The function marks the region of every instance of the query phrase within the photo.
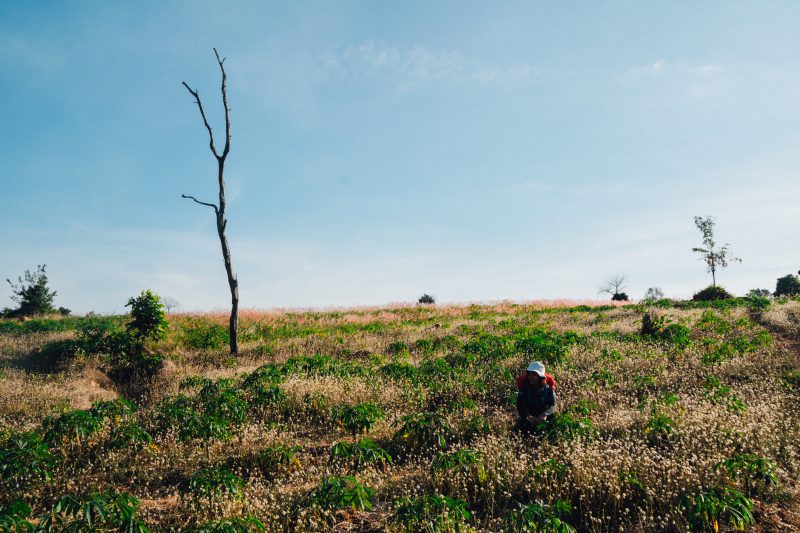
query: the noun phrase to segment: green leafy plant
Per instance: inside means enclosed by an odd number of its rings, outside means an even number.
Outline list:
[[[471,514],[464,501],[439,495],[425,495],[413,499],[403,498],[395,501],[396,509],[390,518],[390,522],[398,525],[407,533],[425,532],[432,533],[457,533],[468,531],[467,523],[471,518]]]
[[[0,505],[0,531],[23,533],[33,533],[37,531],[36,526],[28,520],[32,512],[31,507],[22,501],[16,500],[6,505]]]
[[[159,296],[153,293],[149,289],[141,292],[139,296],[130,298],[125,307],[131,307],[131,319],[127,327],[129,333],[141,344],[148,340],[157,340],[161,339],[166,335],[167,323],[165,315],[164,307],[160,300]]]
[[[728,524],[737,530],[744,531],[746,526],[753,524],[754,520],[752,512],[753,508],[753,502],[737,490],[727,487],[715,486],[694,495],[688,495],[683,498],[680,507],[692,531],[704,532],[709,531],[718,532],[720,523]]]
[[[446,447],[448,439],[453,433],[452,429],[440,413],[433,412],[411,413],[396,421],[393,425],[398,428],[392,438],[407,451],[418,451],[425,448],[442,448]]]
[[[11,283],[10,278],[6,280],[12,291],[11,299],[19,305],[18,309],[5,312],[4,314],[10,317],[22,317],[52,313],[56,311],[53,305],[54,296],[58,295],[56,291],[50,291],[47,285],[46,265],[42,264],[33,272],[26,270],[23,277],[18,277],[18,284]]]
[[[787,275],[777,279],[776,288],[774,295],[775,297],[794,296],[800,295],[800,277],[788,273]]]
[[[39,480],[48,481],[52,478],[52,470],[56,464],[56,459],[51,453],[40,435],[35,432],[26,432],[22,433],[13,433],[0,447],[0,478],[15,485]]]
[[[569,469],[569,467],[565,464],[561,463],[554,459],[549,459],[531,469],[530,474],[533,479],[538,482],[555,481],[562,481],[565,477]]]
[[[388,464],[392,463],[392,457],[387,451],[379,446],[373,441],[367,438],[364,438],[352,443],[344,441],[336,443],[330,450],[330,459],[333,461],[342,461],[348,464],[352,469],[359,469],[369,465],[379,465],[384,468]]]
[[[546,420],[538,423],[535,427],[535,432],[545,436],[545,438],[551,442],[568,441],[576,439],[582,439],[587,440],[591,439],[594,433],[594,429],[590,418],[578,418],[569,413],[556,413]]]
[[[47,515],[43,517],[40,523],[40,529],[47,532],[64,531],[122,531],[134,533],[145,533],[150,531],[142,521],[135,516],[140,504],[139,500],[129,494],[110,491],[82,495],[68,494],[61,497]]]
[[[476,478],[482,481],[486,479],[487,475],[483,461],[485,455],[481,452],[468,449],[460,449],[454,452],[437,454],[432,461],[430,469],[432,476],[441,475],[449,476],[457,472],[468,474],[475,474]]]
[[[723,385],[716,376],[710,375],[703,384],[704,390],[704,394],[712,403],[725,405],[730,411],[739,413],[744,412],[747,408],[746,404],[742,401],[740,397],[731,391],[730,387]]]
[[[377,405],[373,403],[363,403],[365,404],[347,405],[338,405],[334,407],[332,412],[334,420],[348,431],[354,436],[361,433],[367,433],[374,425],[379,420],[384,418],[383,410]]]
[[[272,477],[282,469],[289,471],[299,469],[301,465],[298,454],[302,450],[302,446],[280,444],[276,444],[265,448],[259,451],[256,457],[256,461],[263,473],[268,477]]]
[[[342,509],[349,508],[361,511],[370,510],[372,506],[372,499],[375,494],[374,490],[362,484],[354,476],[331,476],[321,481],[318,487],[309,494],[309,502],[324,509]]]
[[[750,454],[737,454],[714,465],[714,471],[724,471],[732,481],[741,481],[744,487],[745,494],[750,495],[753,489],[758,487],[766,489],[777,487],[778,481],[775,471],[775,464],[765,458]]]
[[[574,533],[576,529],[564,521],[559,517],[570,514],[571,510],[569,503],[557,499],[552,505],[536,502],[525,504],[520,503],[517,509],[510,512],[503,518],[507,531],[522,532],[567,533]]]
[[[718,286],[709,286],[694,294],[692,298],[693,301],[704,301],[727,300],[735,297],[722,287]]]
[[[125,423],[112,427],[110,435],[109,447],[114,448],[121,448],[139,450],[153,444],[153,439],[151,435],[134,421],[130,421]]]
[[[184,496],[188,496],[195,500],[206,499],[210,502],[231,498],[239,498],[243,497],[244,480],[227,469],[220,466],[216,466],[198,470],[194,472],[181,492]]]
[[[47,417],[43,423],[43,429],[45,430],[44,441],[50,445],[58,445],[66,441],[75,441],[79,444],[85,443],[91,437],[97,433],[102,429],[104,419],[96,414],[89,411],[79,410],[72,410],[64,413],[58,416]]]
[[[264,523],[255,517],[251,516],[239,517],[225,518],[202,525],[192,530],[195,533],[262,533],[266,530]]]

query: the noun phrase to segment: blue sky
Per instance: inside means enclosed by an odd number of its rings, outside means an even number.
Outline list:
[[[211,210],[180,199],[182,192],[210,202],[216,197],[215,166],[197,110],[181,82],[198,89],[214,125],[222,130],[219,75],[211,47],[226,55],[234,139],[228,162],[229,234],[243,307],[259,308],[375,304],[411,301],[426,291],[444,302],[596,297],[602,281],[619,272],[628,275],[627,293],[639,298],[649,286],[661,286],[668,296],[687,297],[711,280],[690,249],[701,241],[692,216],[715,215],[718,238],[744,260],[719,274],[719,282],[738,294],[758,286],[773,289],[777,277],[799,270],[800,68],[796,35],[800,12],[797,2],[123,2],[15,2],[0,3],[0,151],[4,204],[0,214],[0,276],[6,279],[45,262],[57,302],[78,312],[120,312],[128,297],[147,287],[179,301],[185,310],[226,308],[229,295]],[[12,304],[7,289],[0,292],[0,307]]]

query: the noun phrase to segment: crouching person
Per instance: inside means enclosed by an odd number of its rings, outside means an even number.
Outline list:
[[[557,411],[557,402],[555,390],[555,382],[551,376],[545,372],[545,367],[541,362],[535,361],[529,364],[525,374],[517,378],[518,391],[516,404],[518,413],[518,419],[515,429],[526,433],[532,432],[538,423],[542,422]]]

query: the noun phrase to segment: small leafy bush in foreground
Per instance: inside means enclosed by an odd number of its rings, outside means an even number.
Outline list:
[[[45,431],[44,440],[50,445],[59,445],[65,441],[75,441],[79,444],[83,443],[98,432],[103,427],[103,417],[90,411],[78,410],[71,410],[60,415],[46,418],[43,423],[43,428]]]
[[[263,473],[269,477],[273,476],[282,469],[291,470],[300,468],[301,464],[297,454],[303,448],[300,446],[291,446],[282,444],[278,444],[273,446],[267,447],[258,452],[257,457],[257,462]]]
[[[361,511],[370,510],[372,506],[372,499],[376,493],[373,489],[362,484],[354,476],[331,476],[321,481],[318,487],[310,493],[309,500],[312,505],[317,505],[324,509],[342,509],[349,508]]]
[[[242,518],[238,517],[230,518],[226,518],[199,526],[198,528],[192,530],[193,533],[261,533],[265,531],[265,526],[262,521],[252,516]]]
[[[590,418],[577,418],[569,413],[556,413],[546,420],[537,424],[535,428],[536,432],[544,435],[547,440],[554,443],[560,441],[569,441],[577,439],[583,439],[588,440],[593,436],[594,430]]]
[[[742,482],[746,494],[750,494],[753,489],[757,487],[762,487],[766,489],[777,487],[778,481],[775,471],[775,464],[764,458],[749,454],[737,454],[722,461],[714,466],[715,471],[725,470],[730,480]]]
[[[744,531],[746,526],[752,525],[754,521],[752,512],[754,503],[737,490],[727,487],[714,486],[693,496],[685,496],[680,506],[692,530],[698,532],[719,531],[720,522],[728,524],[737,530]]]
[[[7,505],[0,505],[0,531],[23,533],[35,533],[36,527],[28,520],[32,511],[30,507],[23,502],[16,500]]]
[[[573,533],[577,530],[562,520],[560,516],[568,515],[571,511],[571,507],[568,502],[557,500],[554,504],[549,505],[538,502],[527,504],[519,504],[519,508],[507,514],[504,521],[508,531],[521,532],[566,533]]]
[[[135,515],[140,504],[138,499],[128,494],[109,491],[82,495],[68,494],[61,497],[48,514],[41,520],[39,529],[46,532],[65,531],[122,531],[134,533],[144,533],[150,530]]]
[[[394,440],[401,445],[405,451],[418,451],[425,448],[446,448],[448,439],[454,433],[440,413],[432,412],[414,413],[404,416],[392,425],[399,426],[394,435]]]
[[[56,460],[38,433],[31,432],[13,434],[0,448],[0,479],[7,480],[15,484],[38,480],[49,481],[52,475],[51,469],[55,466]]]
[[[333,417],[336,422],[347,430],[354,436],[361,433],[367,433],[374,425],[379,420],[384,418],[384,414],[381,408],[373,403],[366,403],[354,405],[339,405],[334,407],[333,412]]]
[[[228,498],[237,498],[242,497],[242,490],[244,486],[244,480],[223,467],[217,466],[198,470],[192,475],[182,493],[189,496],[193,499],[197,500],[204,498],[210,501],[219,501]]]
[[[426,495],[412,499],[404,498],[396,501],[397,509],[390,518],[391,522],[400,526],[407,533],[423,531],[433,533],[457,533],[469,530],[467,523],[470,519],[471,515],[464,501],[438,495]]]
[[[330,456],[331,461],[337,460],[347,462],[353,469],[358,469],[368,465],[379,465],[385,468],[387,464],[392,463],[392,457],[387,451],[379,447],[374,441],[364,438],[352,443],[344,441],[336,443],[331,449]]]

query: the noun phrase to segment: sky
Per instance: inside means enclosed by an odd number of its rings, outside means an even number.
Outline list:
[[[216,167],[197,108],[181,81],[197,89],[218,136],[224,128],[219,73],[212,47],[226,57],[233,144],[227,162],[228,232],[243,308],[329,307],[412,302],[426,292],[442,303],[596,297],[603,282],[618,273],[627,276],[626,293],[640,299],[648,287],[660,287],[668,297],[689,297],[712,280],[692,248],[702,244],[693,216],[714,216],[717,241],[743,260],[718,273],[719,283],[738,295],[754,288],[774,289],[776,278],[800,270],[800,49],[797,45],[800,2],[644,2],[295,1],[291,2],[109,1],[17,1],[0,2],[0,187],[0,278],[12,279],[44,262],[57,304],[77,312],[121,313],[128,298],[148,288],[180,302],[180,310],[223,310],[231,303],[212,210],[181,198],[181,193],[216,201]],[[14,306],[6,283],[0,291],[0,307]]]

